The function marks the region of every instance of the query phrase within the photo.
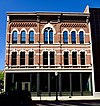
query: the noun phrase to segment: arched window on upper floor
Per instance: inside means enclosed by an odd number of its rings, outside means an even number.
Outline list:
[[[79,35],[80,44],[83,44],[84,42],[84,33],[85,32],[81,31],[80,30]]]
[[[73,31],[71,33],[71,39],[72,43],[76,43],[76,33],[77,32]]]
[[[65,31],[63,33],[63,43],[68,43],[68,33],[69,32]]]
[[[53,32],[52,28],[49,27],[45,29],[44,32],[44,43],[48,44],[52,44],[53,42]]]
[[[34,43],[34,31],[30,31],[29,34],[29,43]]]
[[[25,31],[21,31],[21,43],[25,43],[26,41],[26,32]]]
[[[17,31],[13,31],[12,36],[12,43],[17,43],[18,34]]]

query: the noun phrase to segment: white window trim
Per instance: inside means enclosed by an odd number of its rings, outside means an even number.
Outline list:
[[[72,30],[71,28],[70,35],[71,37],[71,34],[74,30],[76,34],[76,43],[74,44],[77,44],[77,34],[78,34],[75,28],[73,28]],[[71,39],[71,45],[72,43],[72,37]]]
[[[70,33],[67,28],[64,28],[61,34],[63,37],[63,32],[66,31],[67,31],[68,35],[68,45],[69,43],[69,33]],[[63,44],[64,44],[64,43],[63,42]]]
[[[85,43],[85,37],[86,33],[85,33],[84,29],[81,28],[78,32],[78,36],[80,32],[83,31],[84,35],[83,34],[84,40],[84,45]],[[80,43],[79,42],[79,44],[80,44]]]

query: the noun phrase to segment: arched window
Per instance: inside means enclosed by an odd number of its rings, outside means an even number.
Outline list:
[[[66,50],[64,53],[64,65],[69,65],[69,63],[68,52]]]
[[[55,63],[55,52],[51,51],[50,52],[50,56],[48,52],[49,51],[45,51],[44,53],[43,51],[43,65],[54,65]]]
[[[53,30],[49,27],[45,29],[44,32],[44,43],[45,43],[49,44],[50,42],[50,44],[53,43]]]
[[[25,52],[20,52],[20,65],[25,65]]]
[[[17,65],[17,52],[12,52],[12,60],[11,64],[13,65]]]
[[[17,31],[13,31],[12,36],[12,43],[17,43],[17,37],[18,35]]]
[[[29,43],[34,43],[34,33],[35,32],[31,31],[29,33]]]
[[[77,52],[72,52],[72,65],[77,65]]]
[[[80,55],[81,65],[85,65],[85,52],[80,52]]]
[[[33,65],[34,63],[34,52],[31,52],[30,50],[29,55],[29,65]]]
[[[72,43],[76,43],[76,32],[74,31],[71,32],[71,37]]]
[[[27,32],[23,31],[21,33],[21,43],[25,43],[26,41],[26,33]]]
[[[68,43],[68,33],[69,32],[65,31],[63,33],[63,43]]]
[[[79,39],[81,44],[85,43],[84,42],[84,33],[85,32],[81,31],[79,33]]]

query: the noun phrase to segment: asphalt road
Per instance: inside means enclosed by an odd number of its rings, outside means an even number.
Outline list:
[[[33,105],[31,106],[100,106],[100,100],[84,100],[86,101],[82,100],[80,101],[33,101]]]

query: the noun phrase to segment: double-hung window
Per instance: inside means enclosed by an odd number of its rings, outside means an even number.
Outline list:
[[[34,33],[35,32],[31,31],[29,33],[29,43],[34,43]]]
[[[68,65],[69,63],[68,56],[68,52],[64,52],[64,65]]]
[[[16,65],[17,61],[17,52],[12,52],[12,60],[11,64],[14,65]]]
[[[68,33],[69,32],[65,31],[63,33],[63,43],[68,43]]]
[[[75,43],[76,43],[76,33],[77,32],[73,31],[72,30],[71,35],[72,44]]]
[[[18,35],[17,31],[13,31],[12,36],[12,43],[17,43],[17,39]]]
[[[27,32],[23,31],[21,33],[21,43],[25,43],[26,41],[26,33]]]
[[[83,44],[84,42],[84,33],[85,32],[81,31],[80,30],[79,35],[80,44]]]
[[[81,65],[85,65],[85,52],[80,52],[81,64]]]
[[[29,52],[29,65],[33,65],[34,63],[34,52]]]
[[[72,65],[77,65],[77,52],[72,52]]]
[[[20,52],[20,65],[25,65],[25,52]]]

